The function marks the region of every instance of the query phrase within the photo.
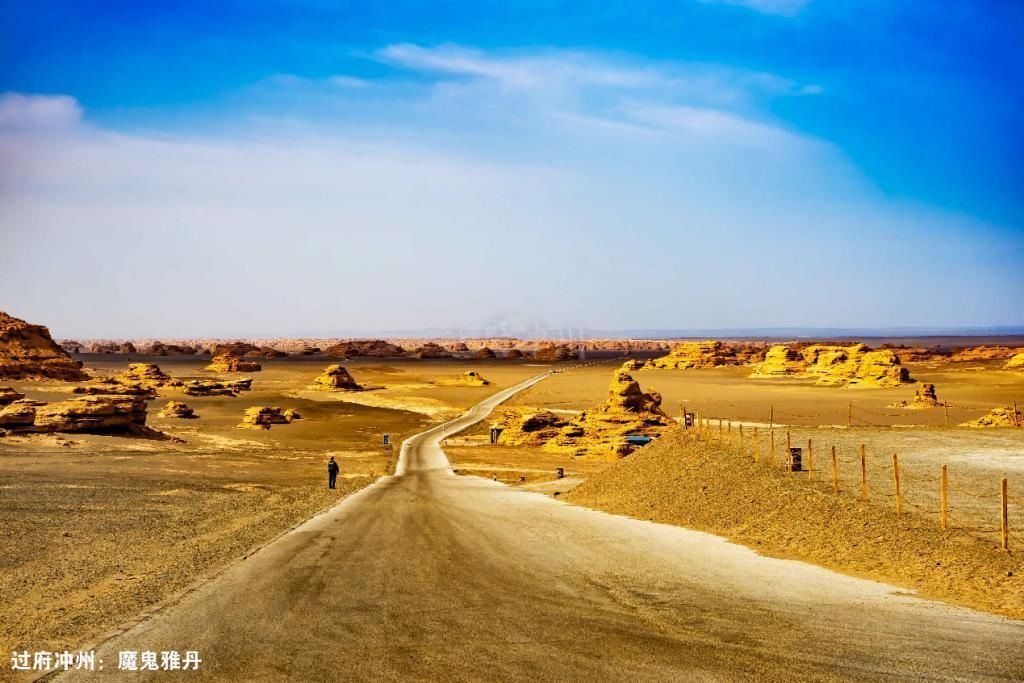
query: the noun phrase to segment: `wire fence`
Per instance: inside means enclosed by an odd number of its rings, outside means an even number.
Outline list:
[[[992,540],[1001,550],[1024,548],[1024,486],[1018,485],[1011,491],[1008,477],[966,468],[952,469],[950,464],[937,464],[901,459],[898,453],[862,443],[852,448],[849,443],[836,444],[817,437],[797,438],[791,429],[751,427],[693,413],[684,413],[682,425],[693,438],[751,460],[826,494],[854,496],[863,502],[889,508],[898,516],[913,512],[943,530],[955,529]]]
[[[772,425],[791,420],[808,420],[825,421],[850,428],[861,426],[884,427],[911,419],[916,422],[924,420],[938,426],[958,426],[965,417],[962,413],[968,413],[967,417],[976,417],[989,411],[989,408],[963,405],[946,401],[928,406],[916,406],[912,403],[898,406],[892,405],[884,409],[870,407],[851,401],[843,408],[836,408],[812,413],[796,412],[770,405],[768,411],[768,423]],[[1013,426],[1024,427],[1024,416],[1014,403],[1010,412]],[[962,414],[951,414],[950,410],[957,411]]]

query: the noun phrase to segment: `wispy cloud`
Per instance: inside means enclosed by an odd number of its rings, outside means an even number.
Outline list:
[[[78,123],[82,116],[82,110],[75,98],[64,95],[41,95],[10,92],[0,95],[0,128],[47,129],[66,127]]]
[[[799,83],[776,74],[738,69],[721,64],[640,62],[618,55],[551,49],[528,52],[486,52],[456,45],[424,46],[400,43],[377,50],[374,58],[403,70],[415,72],[431,77],[436,97],[449,106],[481,111],[481,102],[498,103],[502,112],[513,110],[527,118],[551,119],[605,130],[614,134],[647,133],[671,130],[675,135],[706,136],[719,143],[762,144],[769,138],[776,143],[795,138],[767,120],[761,112],[763,101],[778,97],[821,94],[819,86]]]
[[[794,16],[800,14],[811,0],[698,0],[706,4],[725,4],[745,7],[764,14],[786,16]]]

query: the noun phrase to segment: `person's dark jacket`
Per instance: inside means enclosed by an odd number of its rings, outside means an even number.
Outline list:
[[[327,466],[328,474],[336,474],[340,471],[340,467],[336,461],[330,461]]]

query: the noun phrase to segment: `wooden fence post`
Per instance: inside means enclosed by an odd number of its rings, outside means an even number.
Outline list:
[[[774,412],[774,408],[773,404],[770,404],[769,426],[770,430],[773,429],[774,419],[773,420]]]
[[[1000,484],[1001,522],[1001,548],[1004,552],[1009,550],[1008,542],[1009,538],[1008,501],[1008,490],[1007,477],[1002,477]]]
[[[726,446],[731,449],[732,444],[732,440],[733,432],[732,425],[731,421],[727,421],[727,429]]]
[[[776,463],[776,454],[775,441],[774,430],[770,428],[770,463],[773,467]]]
[[[1014,427],[1018,427],[1020,426],[1016,401],[1013,401],[1013,417]]]
[[[723,423],[722,419],[718,419],[718,446],[721,447],[723,443]]]
[[[852,428],[852,402],[849,402],[848,405],[847,428]]]
[[[838,494],[838,472],[837,463],[836,448],[833,444],[831,451],[832,479],[833,493]]]
[[[944,404],[944,411],[945,427],[949,427],[949,414],[948,410],[949,406],[948,401],[944,401],[943,406]]]
[[[739,426],[739,453],[742,458],[745,451],[744,445],[745,447],[744,439],[743,426],[741,423]]]
[[[813,459],[812,440],[808,438],[808,458],[807,462],[808,472],[808,480],[811,481],[813,480]]]
[[[902,507],[899,464],[897,454],[893,453],[892,457],[896,510],[897,516],[901,515]]]
[[[787,430],[786,435],[786,452],[785,456],[786,460],[786,466],[787,472],[792,472],[792,462],[791,439],[791,435],[789,430]]]
[[[753,434],[754,446],[754,459],[755,463],[758,463],[760,458],[760,450],[761,452],[759,437],[758,433],[758,429],[755,425]]]
[[[861,444],[860,454],[861,466],[861,493],[862,500],[867,501],[868,497],[867,471],[866,460],[866,448],[864,444]]]
[[[940,514],[941,528],[944,530],[948,529],[948,481],[947,464],[941,465],[940,490]]]

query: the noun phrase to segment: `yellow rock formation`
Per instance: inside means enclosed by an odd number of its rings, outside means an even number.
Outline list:
[[[1024,369],[1024,352],[1018,353],[1012,357],[1005,363],[1004,368],[1009,369]]]
[[[499,418],[491,425],[501,430],[497,439],[497,444],[512,446],[541,446],[557,436],[560,430],[567,425],[567,421],[550,411],[534,411],[512,408],[508,408],[503,410]]]
[[[332,364],[327,367],[322,374],[314,379],[313,388],[324,391],[362,391],[364,387],[357,383],[345,367],[338,364]]]
[[[198,417],[194,412],[194,410],[186,404],[182,402],[172,400],[166,404],[159,414],[160,417],[176,418],[183,419],[190,419]]]
[[[660,408],[661,396],[655,392],[645,393],[624,366],[615,372],[606,401],[577,415],[550,440],[545,443],[544,449],[579,456],[587,455],[605,457],[613,454],[621,457],[627,455],[638,447],[637,440],[627,437],[642,437],[657,438],[675,423]]]
[[[981,428],[1018,427],[1022,425],[1022,419],[1021,412],[1010,407],[998,407],[993,409],[987,414],[977,419],[961,424],[962,427]]]
[[[88,375],[81,369],[82,363],[73,359],[51,337],[47,327],[30,324],[0,311],[0,378],[23,379],[51,378],[69,381],[80,381],[88,379]]]
[[[657,369],[685,369],[743,365],[764,360],[764,344],[754,344],[726,343],[718,340],[707,340],[703,341],[690,341],[677,344],[668,355],[648,361],[647,367]]]
[[[889,404],[889,408],[927,409],[940,407],[944,404],[938,401],[935,389],[935,385],[930,383],[922,383],[916,390],[913,402],[909,404],[905,401],[901,401]]]
[[[913,381],[895,353],[886,349],[872,351],[861,343],[848,347],[820,345],[812,345],[800,350],[783,345],[776,345],[769,350],[764,361],[755,370],[751,377],[772,377],[789,376],[815,378],[818,385],[874,387],[896,386]]]
[[[219,372],[254,372],[261,371],[262,367],[260,363],[244,359],[239,356],[229,353],[223,353],[214,356],[211,360],[211,363],[204,369],[208,371]]]
[[[459,386],[478,387],[487,386],[492,383],[475,371],[469,371],[452,378],[447,378],[436,381],[438,385],[453,386]]]
[[[278,407],[258,406],[247,408],[243,416],[242,422],[238,426],[243,428],[262,429],[270,429],[271,425],[276,424],[288,424],[297,419],[302,419],[294,410],[286,410]]]

